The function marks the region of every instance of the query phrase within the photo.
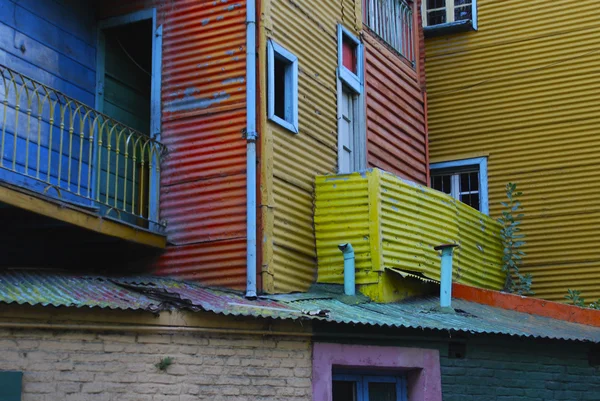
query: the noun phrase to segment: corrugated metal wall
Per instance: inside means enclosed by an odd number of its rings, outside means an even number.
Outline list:
[[[500,225],[492,219],[440,192],[402,179],[374,168],[366,172],[344,175],[317,177],[316,191],[315,225],[319,266],[318,277],[320,282],[343,283],[343,259],[337,247],[340,241],[339,233],[345,233],[344,240],[352,243],[355,250],[358,285],[377,282],[383,269],[396,268],[405,271],[423,273],[427,278],[440,280],[440,259],[433,247],[444,243],[456,243],[461,246],[456,250],[453,265],[453,277],[456,282],[485,288],[500,289],[504,283],[504,275],[501,270],[502,246],[500,239]]]
[[[370,167],[377,167],[413,181],[427,184],[427,160],[424,99],[419,80],[417,68],[391,50],[365,27],[365,52],[366,56],[365,71],[366,91],[367,141],[368,163]]]
[[[102,4],[108,14],[120,14],[154,6],[158,9],[159,23],[163,24],[162,141],[169,148],[169,154],[164,164],[162,176],[161,218],[167,220],[168,241],[170,245],[159,263],[158,273],[195,279],[210,285],[223,285],[240,288],[245,287],[245,203],[245,141],[242,137],[242,131],[245,127],[245,62],[246,55],[245,16],[245,0],[224,1],[170,0],[166,1],[143,1]]]
[[[267,121],[263,112],[262,127],[262,220],[263,224],[262,259],[263,283],[265,290],[271,292],[285,292],[307,289],[314,280],[316,273],[316,256],[313,223],[313,196],[315,175],[335,172],[337,163],[337,108],[336,103],[337,23],[341,22],[354,33],[361,20],[360,11],[360,0],[327,1],[315,0],[294,1],[290,0],[262,0],[263,23],[261,27],[261,64],[265,66],[266,42],[269,37],[299,58],[299,133],[295,135],[276,125]],[[265,85],[262,85],[262,107],[266,110]]]
[[[597,173],[600,169],[600,145],[597,134],[600,129],[598,106],[600,95],[597,73],[600,69],[600,26],[596,0],[558,1],[531,0],[526,2],[511,1],[479,0],[479,31],[427,39],[426,64],[432,161],[449,160],[477,155],[488,155],[490,206],[491,216],[498,216],[506,182],[516,182],[524,194],[525,219],[522,227],[527,243],[523,270],[533,274],[533,289],[538,297],[563,302],[568,289],[579,289],[587,300],[600,299],[600,258],[596,246],[600,238],[600,187],[597,183]]]

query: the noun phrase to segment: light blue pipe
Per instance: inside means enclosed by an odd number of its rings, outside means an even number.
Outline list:
[[[440,306],[442,310],[451,308],[452,296],[452,266],[453,252],[454,248],[458,246],[457,244],[444,244],[446,245],[441,245],[434,248],[436,250],[441,250],[441,269],[440,292]]]
[[[355,294],[355,254],[352,245],[348,243],[338,245],[338,248],[342,251],[344,259],[344,289],[345,295],[354,296]]]
[[[247,124],[246,128],[247,152],[247,175],[246,179],[247,207],[247,280],[246,297],[252,299],[257,297],[256,285],[257,267],[257,225],[256,200],[257,196],[256,183],[256,144],[258,136],[256,125],[256,60],[257,56],[256,43],[256,0],[247,0],[246,21],[246,116]]]

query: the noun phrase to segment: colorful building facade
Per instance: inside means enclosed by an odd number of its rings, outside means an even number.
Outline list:
[[[519,9],[519,17],[514,19],[511,3],[480,0],[467,7],[451,9],[443,6],[426,11],[431,24],[426,28],[426,61],[430,143],[432,175],[448,175],[471,168],[486,175],[490,216],[499,216],[507,182],[517,183],[523,194],[524,215],[522,229],[527,236],[522,271],[532,274],[534,296],[563,302],[568,289],[579,290],[587,300],[594,301],[600,297],[600,263],[594,249],[598,238],[596,205],[600,196],[591,173],[597,168],[596,146],[593,137],[597,128],[595,78],[590,72],[597,68],[595,18],[582,18],[594,4],[590,1],[575,3],[534,1]],[[440,18],[461,13],[463,8],[468,11],[463,20],[452,21]],[[456,32],[456,24],[468,27],[461,32]],[[564,14],[564,7],[570,7],[575,12]],[[482,170],[480,160],[484,160],[487,166]],[[541,7],[545,18],[539,18]]]

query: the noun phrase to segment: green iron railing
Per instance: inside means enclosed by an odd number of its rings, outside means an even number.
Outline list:
[[[160,165],[167,148],[159,142],[64,94],[0,64],[0,100],[2,104],[0,142],[0,172],[4,171],[0,178],[42,190],[46,194],[53,189],[60,198],[85,204],[98,208],[102,214],[118,218],[129,223],[148,228],[160,228],[158,212]]]

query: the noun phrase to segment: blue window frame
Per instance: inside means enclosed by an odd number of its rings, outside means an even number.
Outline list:
[[[362,375],[356,374],[334,374],[332,387],[333,395],[333,401],[408,401],[406,378],[401,376],[366,374]]]
[[[430,164],[431,176],[431,187],[445,193],[489,216],[488,186],[487,157],[479,157],[481,158],[464,159]]]

